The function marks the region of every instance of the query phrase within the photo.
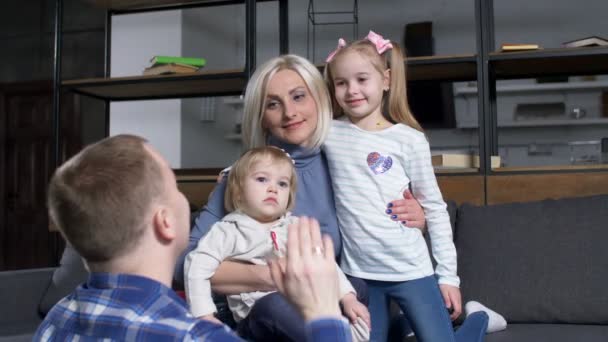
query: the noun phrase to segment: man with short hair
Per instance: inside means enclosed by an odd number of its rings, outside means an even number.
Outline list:
[[[60,167],[51,179],[48,196],[49,215],[64,237],[83,258],[91,273],[87,281],[55,305],[37,330],[34,340],[72,340],[83,339],[187,341],[191,340],[230,341],[240,340],[226,326],[196,319],[189,313],[186,303],[170,287],[176,261],[187,245],[189,233],[189,207],[186,199],[177,187],[175,175],[163,157],[142,138],[129,135],[118,135],[101,141],[87,147]],[[346,324],[338,320],[339,308],[330,308],[337,318],[317,319],[329,311],[306,310],[301,306],[308,319],[310,330],[318,332],[309,334],[317,342],[320,336],[342,336],[337,340],[346,341],[350,335]],[[309,301],[309,307],[323,306]],[[299,297],[314,298],[300,292]]]

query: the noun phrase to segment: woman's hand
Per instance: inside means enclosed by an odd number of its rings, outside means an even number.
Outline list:
[[[306,321],[328,316],[340,318],[338,279],[332,240],[327,236],[321,237],[319,225],[316,220],[303,217],[289,227],[286,256],[286,262],[282,264],[276,260],[270,260],[269,265],[272,277],[279,291],[286,296],[288,300],[299,309]]]
[[[405,190],[403,193],[403,199],[394,200],[387,205],[386,214],[390,216],[392,220],[404,222],[409,227],[414,227],[418,228],[424,232],[425,231],[426,223],[424,211],[418,202],[413,196],[409,190]]]
[[[450,308],[454,309],[450,315],[451,320],[454,320],[459,317],[462,312],[462,302],[460,290],[458,287],[453,286],[445,284],[441,284],[439,285],[445,304],[446,308],[450,309]]]
[[[371,330],[371,321],[370,314],[367,307],[363,304],[357,300],[356,296],[352,293],[349,293],[343,297],[341,301],[343,308],[343,313],[350,321],[353,325],[357,322],[357,318],[360,317],[367,325]]]

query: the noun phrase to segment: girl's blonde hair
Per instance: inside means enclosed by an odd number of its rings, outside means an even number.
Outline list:
[[[266,105],[267,87],[269,81],[279,70],[291,70],[297,73],[302,78],[315,101],[318,113],[318,121],[310,141],[310,146],[305,147],[316,149],[322,145],[329,131],[332,119],[331,100],[323,78],[318,69],[305,58],[295,55],[283,55],[271,59],[263,64],[256,70],[247,84],[244,101],[244,113],[242,126],[243,142],[245,148],[251,148],[265,146],[270,133],[262,127],[262,123]]]
[[[245,180],[255,165],[261,161],[269,159],[273,163],[287,163],[290,167],[291,172],[289,197],[286,211],[290,211],[295,204],[295,198],[297,183],[297,178],[293,161],[289,155],[284,151],[276,147],[271,146],[254,148],[244,152],[237,162],[231,167],[228,177],[224,200],[224,205],[227,212],[231,212],[243,207],[242,198],[243,200],[242,192],[245,186]]]
[[[367,57],[377,71],[382,75],[388,69],[390,73],[390,83],[389,90],[383,94],[383,98],[381,110],[383,116],[389,121],[393,123],[402,123],[422,132],[423,130],[421,126],[415,118],[411,111],[407,96],[406,79],[405,57],[399,46],[396,42],[390,41],[393,47],[380,54],[378,53],[374,44],[367,39],[361,39],[338,49],[332,59],[326,65],[324,72],[325,79],[331,96],[333,111],[335,117],[343,116],[344,112],[335,99],[335,89],[333,81],[332,68],[338,61],[341,57],[350,52],[356,52],[365,57]]]

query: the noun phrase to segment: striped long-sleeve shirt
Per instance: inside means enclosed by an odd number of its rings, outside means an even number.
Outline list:
[[[422,278],[434,274],[426,243],[419,229],[412,229],[392,220],[385,212],[387,203],[402,196],[403,191],[409,187],[424,210],[431,241],[432,252],[437,264],[435,271],[439,283],[459,286],[456,255],[448,213],[436,180],[431,162],[430,147],[424,134],[406,125],[398,124],[380,131],[365,131],[346,120],[334,120],[330,134],[324,146],[328,161],[334,192],[338,219],[343,238],[341,268],[346,273],[360,278],[387,281],[402,281]]]

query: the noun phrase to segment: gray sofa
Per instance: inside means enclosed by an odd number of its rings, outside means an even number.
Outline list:
[[[577,341],[585,342],[608,341],[608,261],[608,195],[479,207],[468,205],[450,207],[458,256],[458,264],[464,302],[471,299],[478,300],[504,315],[508,322],[508,330],[487,335],[487,342],[506,342],[549,341],[554,342]],[[39,321],[37,309],[47,310],[52,304],[86,278],[86,272],[76,256],[66,253],[62,259],[62,266],[51,276],[53,269],[0,272],[0,341],[29,340]]]
[[[54,268],[37,269],[0,272],[0,341],[31,341],[33,334],[41,320],[38,314],[38,306],[42,297],[53,274]]]
[[[608,212],[608,195],[598,196],[478,207],[467,205],[460,206],[455,213],[455,241],[458,253],[458,269],[464,302],[471,299],[480,301],[503,315],[508,321],[508,330],[487,335],[486,342],[520,341],[583,342],[608,341]]]
[[[46,313],[60,299],[69,293],[80,283],[86,280],[87,272],[80,258],[74,250],[67,247],[61,259],[59,268],[45,268],[26,270],[0,272],[0,342],[7,341],[31,341],[34,333],[41,321],[41,313]]]

